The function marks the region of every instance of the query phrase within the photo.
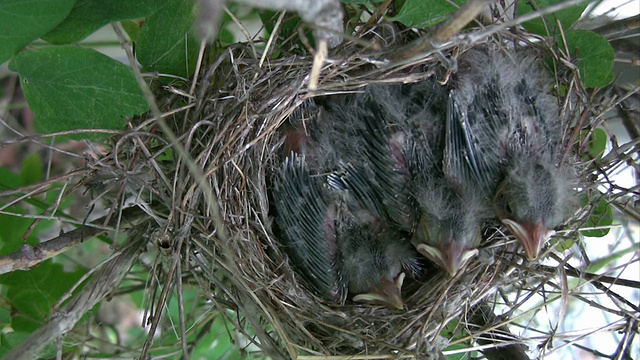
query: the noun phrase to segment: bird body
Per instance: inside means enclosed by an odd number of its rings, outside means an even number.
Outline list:
[[[450,161],[447,166],[457,173],[469,173],[465,178],[473,179],[479,192],[492,203],[494,213],[522,244],[529,259],[535,258],[554,227],[558,226],[565,218],[572,191],[573,178],[571,166],[566,163],[560,164],[563,150],[562,139],[563,122],[556,101],[544,91],[547,83],[533,60],[516,53],[505,53],[491,47],[478,47],[469,50],[459,58],[459,71],[451,86],[446,125],[452,130],[446,147],[452,155],[447,157]]]

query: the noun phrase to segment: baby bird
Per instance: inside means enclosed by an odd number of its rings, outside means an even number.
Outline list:
[[[451,155],[446,149],[448,135],[446,125],[446,89],[432,80],[404,87],[403,92],[406,99],[411,102],[413,110],[408,115],[397,120],[406,135],[404,152],[410,178],[410,190],[420,212],[414,239],[417,250],[453,276],[466,266],[478,253],[477,249],[481,241],[481,230],[485,221],[489,216],[487,205],[477,193],[467,177],[468,173],[458,173],[445,166]]]
[[[482,198],[468,188],[456,177],[444,172],[440,164],[443,159],[441,153],[435,152],[435,159],[442,160],[435,163],[424,155],[429,153],[421,149],[419,144],[414,144],[413,154],[407,158],[413,174],[412,189],[421,213],[417,226],[414,241],[417,250],[445,270],[453,277],[462,269],[478,254],[478,247],[482,239],[481,232],[484,222],[489,216],[488,208]]]
[[[413,276],[420,270],[417,255],[404,235],[389,228],[372,213],[351,198],[344,181],[360,177],[354,170],[333,173],[328,176],[312,176],[307,168],[304,156],[293,154],[285,160],[275,182],[274,195],[276,214],[276,221],[283,234],[284,248],[296,270],[312,290],[329,300],[343,304],[349,294],[355,301],[379,303],[393,308],[402,309],[404,305],[401,294],[401,289],[406,270]],[[363,194],[369,190],[362,189]]]
[[[406,272],[413,277],[417,276],[420,270],[420,265],[416,253],[406,235],[389,227],[385,221],[377,217],[367,209],[360,207],[360,202],[348,199],[350,189],[358,189],[363,180],[353,168],[346,171],[342,171],[340,175],[334,174],[329,175],[329,181],[330,187],[340,191],[342,199],[339,203],[338,212],[339,218],[336,231],[338,238],[339,259],[338,266],[341,274],[348,285],[349,293],[358,294],[353,297],[353,301],[360,301],[382,303],[401,310],[404,306],[401,295],[401,289]],[[365,192],[371,188],[360,188],[360,194]]]
[[[551,96],[546,94],[546,81],[532,59],[516,54],[507,54],[490,47],[470,49],[459,58],[459,70],[450,93],[447,125],[451,131],[447,146],[451,161],[447,165],[453,173],[467,174],[463,178],[473,179],[486,199],[492,202],[494,213],[522,244],[529,259],[536,258],[545,242],[553,231],[565,218],[572,193],[573,171],[569,163],[560,163],[563,150],[562,139],[563,120],[560,116],[557,104]]]

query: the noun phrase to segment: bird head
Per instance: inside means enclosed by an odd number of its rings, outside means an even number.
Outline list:
[[[401,292],[402,285],[406,274],[403,271],[393,278],[383,277],[378,284],[371,288],[368,293],[359,294],[353,297],[353,300],[359,302],[376,303],[402,310],[404,307],[404,303],[402,299]]]
[[[453,276],[466,266],[478,253],[477,248],[481,241],[481,231],[484,221],[488,216],[488,210],[479,196],[468,193],[462,193],[459,188],[444,181],[432,183],[436,186],[425,188],[418,200],[420,215],[414,235],[413,242],[417,251]]]
[[[505,177],[498,185],[493,201],[496,214],[501,221],[523,246],[527,256],[530,260],[535,259],[550,236],[554,233],[553,229],[562,223],[565,217],[568,202],[571,192],[571,180],[567,175],[567,171],[550,164],[538,163],[533,164],[529,161],[523,161],[518,163],[514,163],[506,169]]]
[[[381,304],[393,308],[400,309],[404,307],[401,294],[401,289],[406,273],[415,276],[419,271],[418,255],[405,235],[381,224],[354,222],[355,218],[351,217],[340,224],[340,228],[338,241],[339,253],[337,267],[342,279],[347,283],[349,292],[353,295],[353,301]]]
[[[479,225],[475,227],[468,227],[463,224],[453,224],[453,222],[440,219],[429,219],[423,216],[419,221],[417,230],[415,235],[417,240],[416,250],[424,256],[446,271],[452,277],[456,275],[460,270],[465,268],[470,261],[478,254],[477,246],[480,241],[480,229]]]

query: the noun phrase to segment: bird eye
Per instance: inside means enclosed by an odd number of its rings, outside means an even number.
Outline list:
[[[513,210],[509,200],[506,195],[502,186],[497,191],[495,195],[493,200],[494,202],[494,206],[499,217],[510,216]]]
[[[504,208],[505,212],[509,215],[511,215],[513,214],[513,210],[511,206],[509,200],[508,202],[504,196],[503,198],[504,204]]]

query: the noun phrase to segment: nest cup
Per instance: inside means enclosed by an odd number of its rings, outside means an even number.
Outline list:
[[[166,100],[162,109],[180,142],[203,175],[194,175],[181,160],[166,173],[172,187],[157,186],[152,209],[155,219],[147,231],[160,247],[180,252],[182,276],[201,288],[203,296],[232,324],[236,335],[259,348],[261,353],[275,359],[300,357],[369,355],[379,358],[413,355],[420,358],[435,354],[446,346],[481,336],[489,331],[489,325],[463,322],[478,306],[501,291],[523,291],[524,298],[531,285],[546,275],[526,261],[516,241],[499,227],[491,227],[486,231],[478,256],[453,279],[444,272],[428,266],[420,277],[404,284],[405,310],[399,310],[359,303],[333,304],[311,292],[291,267],[275,230],[269,192],[275,171],[286,156],[281,129],[307,99],[358,90],[372,83],[411,83],[433,77],[444,83],[453,70],[442,64],[442,56],[454,61],[459,54],[475,44],[462,43],[449,46],[437,54],[426,54],[418,59],[385,64],[379,61],[416,36],[414,32],[397,31],[391,24],[382,24],[372,28],[356,41],[348,41],[331,52],[320,73],[317,91],[308,91],[313,56],[295,55],[293,42],[284,42],[278,50],[288,55],[262,62],[248,45],[233,45],[200,70],[194,98],[183,96],[193,84],[174,85],[158,91],[157,98]],[[552,55],[541,41],[532,45],[530,35],[504,31],[484,40],[508,51],[527,46],[539,54]],[[574,83],[576,74],[558,65],[556,83]],[[572,112],[564,115],[573,120],[582,107],[579,95],[569,94]],[[202,186],[204,180],[213,191],[214,204]],[[566,136],[569,140],[575,122],[567,120]],[[171,234],[167,244],[156,231]],[[140,124],[148,129],[155,127],[153,122]],[[157,130],[154,136],[165,137]]]

